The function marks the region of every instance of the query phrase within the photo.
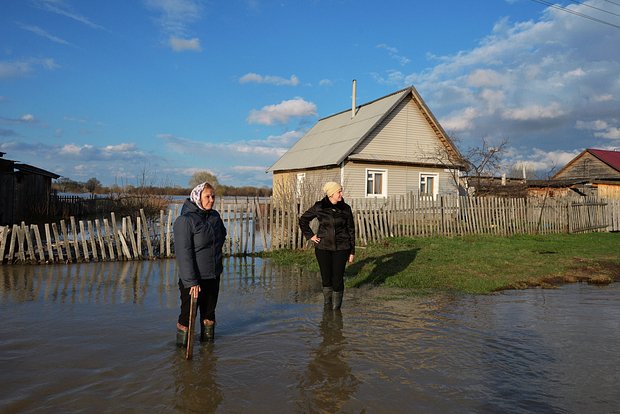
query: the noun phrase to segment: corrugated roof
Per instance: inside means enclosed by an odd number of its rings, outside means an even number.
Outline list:
[[[588,149],[587,151],[611,167],[619,171],[620,171],[620,151],[616,151],[593,149]]]
[[[351,110],[344,111],[319,120],[316,124],[275,163],[267,170],[268,172],[285,170],[314,168],[326,166],[339,165],[380,121],[407,95],[412,92],[413,88],[409,87],[368,103],[361,105],[357,108],[355,117],[351,118]]]

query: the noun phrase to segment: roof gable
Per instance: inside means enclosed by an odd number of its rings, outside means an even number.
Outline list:
[[[616,171],[620,172],[620,151],[614,151],[594,149],[586,149],[571,160],[555,174],[553,175],[552,180],[562,176],[570,169],[578,163],[583,158],[587,155],[591,155],[603,163]]]
[[[440,137],[443,144],[458,152],[445,133],[423,102],[414,87],[409,87],[360,106],[356,110],[355,116],[351,117],[351,110],[346,110],[319,120],[313,127],[276,162],[267,171],[276,171],[315,168],[338,165],[349,156],[380,123],[406,98],[412,96],[431,124]]]

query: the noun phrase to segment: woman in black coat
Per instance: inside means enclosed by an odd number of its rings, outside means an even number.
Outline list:
[[[344,289],[344,273],[347,262],[352,263],[354,259],[355,249],[355,229],[352,211],[349,205],[344,202],[342,194],[342,187],[337,182],[329,182],[324,185],[323,189],[326,195],[322,200],[318,201],[299,218],[299,225],[303,235],[315,244],[315,253],[321,273],[325,306],[333,306],[334,311],[341,308]],[[316,235],[310,227],[310,222],[315,218],[319,221],[319,226]]]
[[[173,229],[174,233],[176,261],[179,275],[179,287],[181,299],[181,310],[177,324],[177,346],[183,346],[187,345],[187,333],[189,324],[190,306],[192,296],[197,298],[200,311],[201,323],[201,341],[214,341],[215,311],[219,294],[220,276],[223,270],[222,259],[222,250],[226,237],[226,230],[219,214],[213,207],[215,199],[215,189],[210,183],[202,183],[193,189],[190,196],[184,203],[180,215],[175,221]]]

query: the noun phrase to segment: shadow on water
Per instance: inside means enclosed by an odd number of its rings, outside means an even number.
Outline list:
[[[185,360],[183,350],[175,347],[175,327],[179,303],[175,265],[173,260],[38,266],[0,266],[0,413],[112,412],[231,413],[358,413],[362,412],[487,413],[559,413],[612,412],[620,406],[617,379],[620,308],[620,283],[603,287],[575,284],[552,290],[533,289],[482,296],[446,294],[386,299],[382,288],[346,289],[343,311],[323,310],[320,277],[314,271],[275,265],[270,260],[252,259],[227,259],[221,285],[215,343],[196,345],[192,361]],[[360,271],[366,284],[377,285],[415,260],[417,251],[404,251],[348,267],[349,275]]]

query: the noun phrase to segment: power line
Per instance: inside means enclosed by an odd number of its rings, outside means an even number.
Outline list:
[[[610,14],[616,16],[620,16],[620,14],[615,13],[595,6],[590,5],[580,1],[575,1],[575,2],[584,6],[587,7]]]
[[[620,6],[620,3],[618,3],[608,0],[603,0],[605,1],[612,4],[619,6]]]
[[[567,8],[567,7],[560,6],[544,0],[531,0],[540,3],[559,10],[587,19],[592,21],[610,26],[616,28],[620,29],[620,25],[616,24],[603,20],[581,13]]]

